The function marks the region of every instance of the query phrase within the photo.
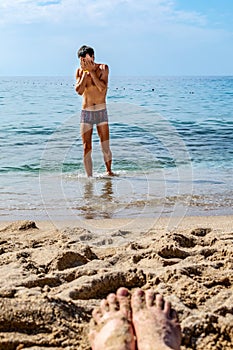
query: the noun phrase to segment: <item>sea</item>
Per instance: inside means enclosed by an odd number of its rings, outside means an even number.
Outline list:
[[[80,125],[81,97],[76,94],[74,87],[75,82],[73,77],[39,77],[0,77],[0,221],[25,220],[50,220],[54,222],[61,220],[107,219],[175,217],[214,215],[232,215],[233,195],[233,76],[190,76],[168,77],[161,76],[141,77],[118,77],[110,76],[107,99],[114,177],[106,176],[104,163],[98,136],[95,127],[93,133],[93,178],[87,178],[84,171],[82,142],[79,129]]]

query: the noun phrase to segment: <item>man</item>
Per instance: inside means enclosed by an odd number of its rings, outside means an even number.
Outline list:
[[[107,64],[95,63],[94,60],[94,49],[85,45],[78,50],[78,57],[80,60],[80,68],[77,69],[76,76],[76,84],[75,88],[77,93],[83,97],[81,116],[81,131],[84,153],[84,165],[87,176],[91,177],[93,173],[92,166],[92,139],[93,127],[96,123],[97,130],[100,140],[107,172],[110,177],[114,174],[111,169],[112,159],[112,155],[109,143],[109,133],[108,116],[106,106],[106,97],[107,91],[109,70]]]

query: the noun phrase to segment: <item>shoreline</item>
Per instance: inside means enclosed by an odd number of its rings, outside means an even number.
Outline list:
[[[28,217],[28,219],[0,220],[0,231],[6,226],[16,222],[21,222],[29,220],[34,220],[42,230],[55,228],[62,229],[66,227],[76,227],[78,226],[84,229],[89,229],[93,231],[101,232],[113,231],[124,227],[130,230],[148,230],[157,226],[157,228],[166,229],[172,232],[174,229],[183,230],[189,229],[193,226],[210,225],[218,229],[227,230],[233,229],[233,215],[229,214],[230,215],[193,215],[181,217],[174,217],[172,218],[164,216],[157,217],[117,218],[82,219],[54,220],[49,219],[45,220],[35,220]]]

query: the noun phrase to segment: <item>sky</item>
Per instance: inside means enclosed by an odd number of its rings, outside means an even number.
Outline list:
[[[112,76],[152,76],[209,75],[233,75],[233,0],[77,0],[0,0],[0,41],[1,45],[0,64],[0,76],[73,76],[78,65],[77,52],[79,47],[85,44],[94,47],[96,62],[108,63]]]

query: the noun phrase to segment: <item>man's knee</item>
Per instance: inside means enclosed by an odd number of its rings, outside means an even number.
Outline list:
[[[86,142],[84,142],[83,145],[84,155],[86,155],[90,152],[92,151],[92,145],[90,143]]]

